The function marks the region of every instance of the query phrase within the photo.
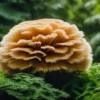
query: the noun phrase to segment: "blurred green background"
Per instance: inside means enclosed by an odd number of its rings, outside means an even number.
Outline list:
[[[61,19],[70,23],[76,24],[80,30],[84,31],[85,37],[90,43],[93,49],[94,58],[94,62],[100,62],[100,0],[0,0],[0,41],[4,35],[8,33],[9,29],[18,23],[19,23],[26,20],[30,20],[42,18],[56,18]]]

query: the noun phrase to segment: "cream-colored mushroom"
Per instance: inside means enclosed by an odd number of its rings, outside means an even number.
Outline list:
[[[44,72],[48,71],[59,70],[63,69],[67,71],[75,71],[79,70],[81,71],[88,70],[92,62],[92,52],[91,48],[89,44],[83,37],[84,35],[82,31],[79,31],[79,30],[76,25],[72,25],[68,23],[61,20],[55,19],[38,19],[40,20],[26,21],[21,23],[15,26],[11,29],[7,35],[5,35],[1,42],[2,47],[0,47],[0,60],[1,66],[3,70],[5,73],[9,73],[17,71],[22,71],[31,68],[31,72],[43,71]]]

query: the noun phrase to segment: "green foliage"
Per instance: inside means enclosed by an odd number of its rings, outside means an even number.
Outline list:
[[[94,38],[93,37],[90,41],[90,43],[93,49],[94,59],[96,61],[100,62],[100,33],[99,33],[95,35]]]
[[[47,81],[57,88],[59,88],[68,93],[71,96],[67,99],[70,100],[100,100],[100,63],[96,63],[98,64],[93,64],[90,69],[89,71],[83,72],[75,72],[71,73],[61,72],[62,71],[58,72],[55,72],[50,74]]]
[[[0,26],[0,31],[2,35],[3,37],[3,35],[8,33],[9,29],[16,24],[22,21],[36,19],[43,18],[47,17],[46,18],[50,17],[53,18],[51,17],[55,18],[53,17],[59,18],[59,16],[57,17],[56,13],[53,13],[63,8],[63,5],[61,1],[60,0],[57,4],[56,0],[27,0],[29,1],[25,0],[1,0],[0,3],[0,23],[1,21]],[[4,27],[8,27],[8,29],[6,28]]]
[[[63,88],[64,90],[68,92],[71,96],[71,98],[69,99],[74,100],[100,100],[100,64],[93,64],[90,70],[86,72],[83,72],[75,76],[70,80],[69,81]]]
[[[1,4],[0,5],[0,15],[4,18],[8,20],[11,20],[15,22],[22,21],[29,16],[27,15],[29,14],[16,10],[15,8],[13,11],[13,9],[10,5],[9,3],[3,3]],[[10,13],[7,13],[8,12]]]
[[[50,84],[46,83],[47,82],[47,78],[46,81],[45,83],[42,78],[34,76],[30,74],[21,73],[13,75],[12,77],[8,77],[2,73],[0,73],[0,98],[3,98],[1,99],[5,100],[8,98],[11,100],[99,100],[100,98],[100,63],[96,63],[98,64],[93,64],[89,71],[83,72],[76,72],[72,73],[62,72],[55,72],[50,74],[52,75],[49,75],[49,80],[48,82],[52,84],[54,87],[62,89],[63,91],[53,88]],[[5,97],[7,97],[6,99],[2,99]],[[48,75],[47,73],[46,78]],[[52,82],[50,81],[51,79],[52,81]],[[66,92],[63,92],[64,91]]]
[[[11,77],[8,77],[1,72],[0,75],[0,95],[1,93],[0,97],[1,95],[0,99],[1,97],[3,100],[3,95],[5,98],[5,96],[7,96],[7,100],[11,98],[8,97],[11,96],[15,98],[11,100],[61,100],[65,98],[68,98],[69,96],[68,94],[64,92],[54,88],[49,84],[45,83],[42,78],[34,76],[30,74],[20,73],[16,74]],[[7,95],[4,96],[5,93],[6,94],[6,93],[9,95]]]

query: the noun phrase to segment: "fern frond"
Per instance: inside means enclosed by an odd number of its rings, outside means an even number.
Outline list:
[[[43,79],[39,77],[34,76],[30,74],[20,73],[16,74],[11,77],[8,77],[1,72],[0,75],[0,93],[5,93],[5,96],[7,96],[6,93],[8,94],[8,98],[6,99],[10,99],[9,96],[12,96],[16,98],[12,100],[18,99],[16,100],[61,100],[65,98],[68,98],[69,96],[68,94],[60,90],[54,88],[49,84],[45,83]]]

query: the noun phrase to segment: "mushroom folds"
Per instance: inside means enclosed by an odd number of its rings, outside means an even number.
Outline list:
[[[68,71],[85,70],[89,69],[90,65],[91,65],[92,59],[91,48],[89,44],[83,37],[84,35],[82,31],[79,31],[76,25],[72,25],[68,23],[61,20],[55,19],[38,19],[40,20],[26,21],[21,23],[13,27],[6,36],[5,35],[2,41],[1,40],[0,55],[0,62],[1,66],[5,73],[10,73],[18,70],[21,71],[31,68],[31,71],[34,72],[41,71],[45,72],[47,71],[58,70],[63,69]]]

